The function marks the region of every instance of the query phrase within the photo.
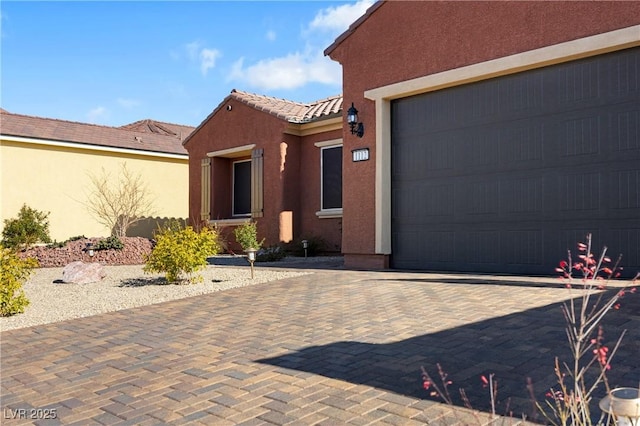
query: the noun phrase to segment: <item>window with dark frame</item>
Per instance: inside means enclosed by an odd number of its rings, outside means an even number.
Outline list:
[[[233,162],[233,188],[232,211],[233,216],[247,216],[251,215],[251,160],[245,160],[241,161]]]
[[[342,146],[331,146],[321,148],[321,210],[342,209]]]

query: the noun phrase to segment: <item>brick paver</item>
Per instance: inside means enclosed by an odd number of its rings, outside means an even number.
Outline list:
[[[410,425],[519,424],[520,412],[529,410],[525,385],[527,376],[532,376],[541,393],[555,382],[552,369],[554,355],[567,356],[560,303],[568,298],[567,291],[552,280],[534,279],[527,281],[501,277],[394,272],[319,271],[309,275],[165,303],[2,333],[1,365],[2,424],[244,424],[353,424]],[[622,328],[629,329],[611,374],[612,384],[634,386],[640,381],[638,359],[640,336],[640,296],[613,313],[607,327],[613,337]],[[441,363],[450,375],[452,395],[464,387],[474,407],[486,412],[480,414],[434,402],[421,386],[420,366],[425,366],[436,377],[436,363]],[[513,410],[515,418],[492,422],[488,414],[489,394],[481,385],[479,375],[494,373],[500,382],[499,410]],[[57,419],[35,419],[53,411]],[[512,397],[513,404],[506,409],[506,397]]]

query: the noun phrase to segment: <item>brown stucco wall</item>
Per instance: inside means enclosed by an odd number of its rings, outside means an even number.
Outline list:
[[[327,250],[340,252],[342,243],[342,218],[318,218],[316,212],[320,210],[321,206],[320,192],[321,188],[320,179],[321,175],[320,166],[321,149],[313,144],[320,142],[338,139],[342,138],[342,130],[334,131],[311,135],[304,137],[301,144],[302,150],[300,158],[301,169],[299,182],[300,188],[300,231],[299,236],[303,238],[320,237],[327,243]],[[343,158],[343,168],[347,158]]]
[[[372,101],[364,99],[363,91],[378,87],[517,53],[634,25],[640,23],[640,2],[593,2],[589,1],[559,2],[540,1],[524,2],[481,2],[389,1],[372,8],[373,12],[358,26],[327,50],[330,57],[343,65],[344,106],[354,103],[365,126],[365,136],[361,139],[351,135],[345,122],[344,139],[345,154],[360,146],[371,148],[371,161],[354,164],[345,160],[343,168],[344,196],[343,249],[346,264],[352,258],[356,267],[358,255],[375,253],[375,199],[374,195],[375,161],[375,106]],[[383,266],[388,260],[381,257],[379,267]],[[368,257],[367,266],[372,263]]]
[[[327,241],[330,249],[340,251],[341,241],[339,219],[318,219],[314,213],[320,209],[320,149],[314,146],[314,142],[340,138],[342,134],[340,130],[302,137],[286,133],[287,125],[286,121],[248,106],[228,97],[217,110],[192,136],[185,146],[189,153],[189,209],[191,220],[200,219],[201,159],[206,158],[207,153],[252,144],[264,150],[264,173],[263,177],[264,203],[264,215],[256,220],[258,224],[259,238],[266,238],[265,245],[272,245],[290,238],[297,239],[308,236],[320,236]],[[211,219],[231,218],[231,176],[230,161],[225,158],[212,158],[211,166],[213,179],[212,186]],[[233,250],[237,251],[231,228],[225,230]],[[231,105],[231,111],[227,110],[227,105]]]
[[[233,99],[228,99],[207,122],[203,124],[185,145],[189,153],[189,206],[190,218],[200,218],[200,169],[201,159],[206,157],[207,152],[223,150],[255,143],[256,147],[264,149],[264,174],[263,179],[265,204],[264,217],[257,219],[259,238],[266,238],[266,244],[273,244],[278,241],[279,233],[278,213],[291,205],[291,200],[283,193],[282,176],[283,172],[280,171],[280,143],[286,138],[291,145],[299,143],[294,136],[283,138],[286,122],[278,118],[257,110]],[[230,193],[231,189],[230,170],[225,166],[215,167],[224,163],[225,159],[215,159],[212,163],[212,219],[230,218]],[[297,175],[296,166],[286,171],[292,179]],[[291,164],[295,164],[294,154],[293,149],[290,156]],[[227,217],[221,217],[225,212],[229,212]],[[231,111],[227,110],[226,105],[231,105]]]

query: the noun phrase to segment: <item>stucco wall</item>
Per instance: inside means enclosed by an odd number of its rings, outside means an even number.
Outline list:
[[[368,18],[331,50],[330,57],[342,64],[344,104],[349,106],[353,101],[366,128],[362,140],[350,134],[345,123],[344,152],[361,146],[371,148],[371,160],[363,163],[345,163],[343,170],[344,193],[343,250],[344,254],[375,254],[375,184],[375,103],[364,98],[363,91],[517,53],[634,25],[640,23],[640,3],[636,2],[423,2],[388,1],[376,8]]]
[[[0,145],[1,205],[2,227],[5,219],[16,217],[23,203],[38,210],[49,212],[51,238],[62,242],[72,236],[82,235],[93,237],[110,235],[110,230],[97,222],[88,212],[85,205],[91,186],[88,176],[91,173],[100,177],[102,168],[116,176],[124,161],[132,173],[141,175],[148,186],[153,198],[155,217],[165,217],[186,218],[188,214],[188,164],[186,159],[174,159],[104,152],[17,142],[3,140]]]
[[[294,239],[314,235],[324,237],[332,250],[339,249],[341,244],[340,225],[337,219],[319,219],[315,214],[320,208],[320,149],[313,144],[317,141],[340,138],[341,130],[303,137],[286,133],[287,125],[286,121],[229,98],[220,107],[189,140],[185,146],[189,153],[190,162],[189,175],[189,207],[192,218],[200,218],[201,160],[207,157],[207,153],[255,144],[255,149],[264,149],[264,172],[263,177],[264,217],[257,218],[259,238],[266,238],[265,245],[271,245],[282,241],[289,242],[282,238],[289,236]],[[212,164],[212,220],[228,219],[215,213],[231,210],[230,201],[231,182],[229,170],[223,170],[224,165],[216,169],[216,164],[225,161],[213,159]]]
[[[255,143],[255,149],[264,149],[264,173],[263,177],[264,197],[264,217],[257,219],[259,238],[266,238],[266,244],[278,243],[280,234],[279,213],[292,207],[292,201],[285,198],[282,182],[285,169],[281,170],[281,142],[291,146],[298,144],[297,137],[284,137],[286,122],[250,107],[233,99],[229,99],[189,140],[185,146],[189,153],[190,164],[189,173],[189,209],[192,218],[200,218],[201,161],[210,152],[228,149]],[[224,209],[230,210],[231,190],[231,179],[223,180],[219,174],[225,171],[215,170],[215,162],[212,162],[212,173],[215,178],[212,182],[212,212],[217,211],[220,203],[230,203]],[[297,168],[296,149],[287,150],[285,161],[283,165],[286,169],[286,174],[292,179],[297,180]],[[231,217],[220,217],[216,215],[210,219],[227,219]],[[231,105],[231,110],[227,110],[226,105]]]
[[[300,200],[301,210],[300,216],[302,237],[306,238],[316,236],[321,237],[327,244],[327,250],[334,251],[340,251],[342,246],[342,218],[319,218],[316,214],[321,208],[321,185],[320,180],[321,174],[320,165],[321,148],[317,147],[315,143],[342,139],[342,130],[334,131],[306,136],[301,143],[302,151],[300,162],[302,166],[300,176]],[[346,153],[343,148],[343,169],[345,162],[350,161],[350,152]]]

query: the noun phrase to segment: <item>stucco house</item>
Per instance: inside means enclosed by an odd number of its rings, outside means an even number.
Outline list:
[[[382,1],[375,4],[324,52],[342,65],[344,104],[354,103],[367,130],[361,139],[343,132],[343,250],[346,266],[541,274],[549,274],[570,248],[592,231],[596,244],[607,244],[613,255],[623,252],[626,271],[640,270],[640,2],[443,1],[409,2]],[[373,161],[353,163],[348,152],[362,145],[370,148]]]
[[[343,102],[359,111],[353,127],[347,123],[348,110],[336,107],[328,114],[309,114],[318,104],[308,105],[235,91],[227,97],[184,143],[190,155],[190,212],[204,220],[257,218],[270,244],[309,231],[334,234],[337,225],[322,218],[325,211],[340,217],[341,247],[347,267],[416,269],[534,274],[550,274],[561,259],[591,232],[596,244],[608,245],[612,257],[622,252],[627,273],[640,269],[640,2],[439,1],[415,2],[379,1],[324,51],[343,66]],[[324,164],[339,162],[323,155],[341,147],[341,201],[334,213],[322,206]]]
[[[23,203],[38,210],[49,212],[51,239],[62,241],[77,235],[94,236],[108,236],[112,232],[100,224],[89,214],[85,204],[91,188],[89,175],[100,176],[103,169],[116,178],[124,162],[132,173],[141,175],[153,199],[154,215],[131,229],[131,236],[151,236],[157,220],[168,218],[188,219],[188,155],[181,143],[195,128],[145,119],[119,128],[15,114],[2,110],[0,114],[0,227],[6,219],[15,217]]]
[[[189,154],[189,209],[191,218],[197,217],[204,222],[231,228],[252,219],[258,222],[259,238],[266,238],[265,244],[270,245],[306,237],[322,237],[328,250],[339,251],[341,246],[342,196],[342,96],[337,96],[307,104],[233,90],[183,143]]]

